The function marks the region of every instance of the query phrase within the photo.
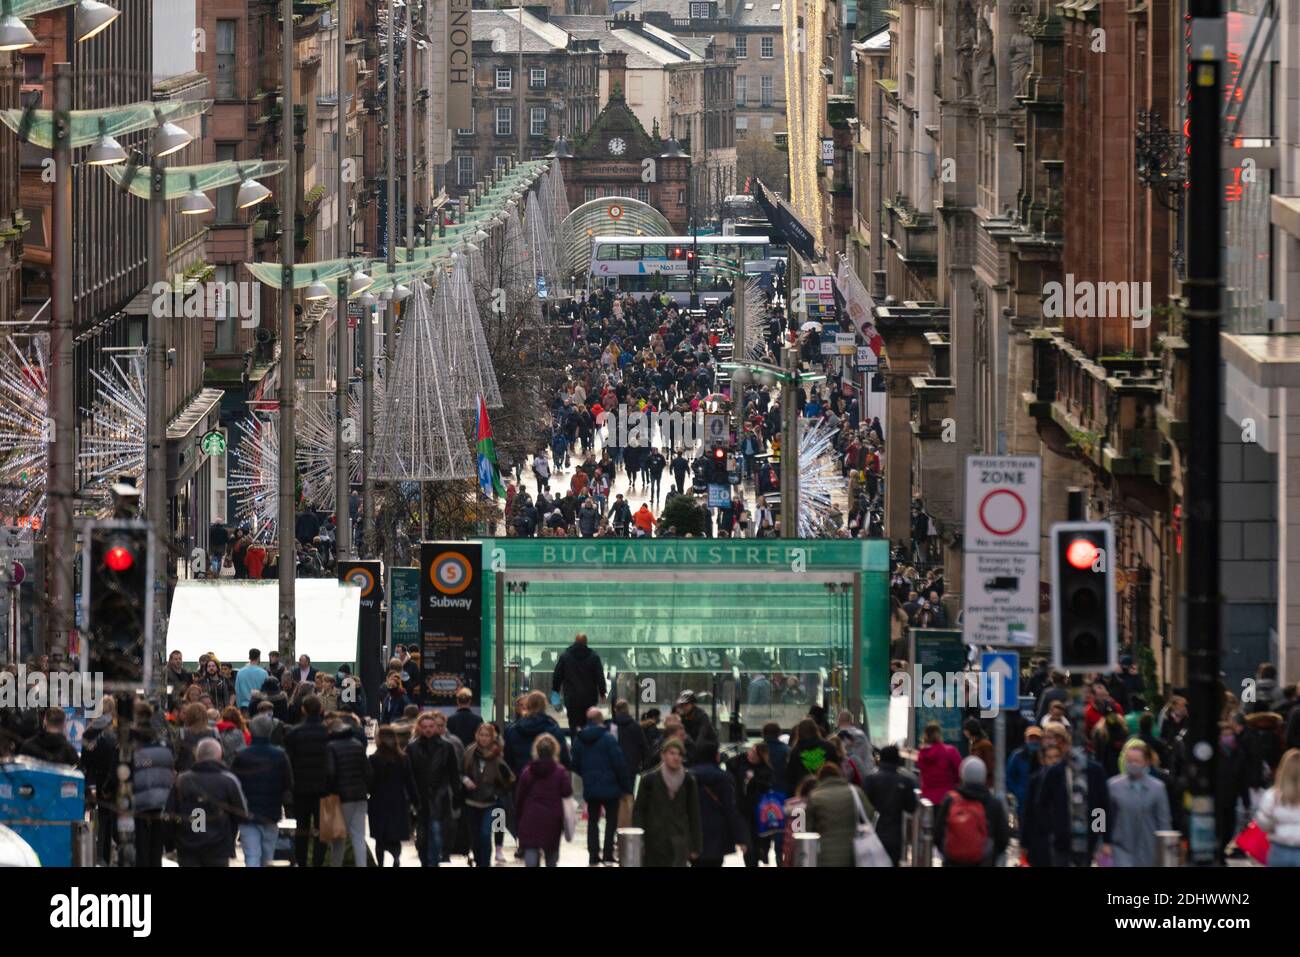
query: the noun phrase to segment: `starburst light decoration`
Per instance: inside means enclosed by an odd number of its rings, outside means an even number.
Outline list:
[[[798,524],[800,536],[806,538],[827,537],[832,526],[829,520],[834,509],[832,493],[843,489],[844,481],[840,474],[832,443],[839,430],[826,427],[823,419],[810,424],[808,419],[801,419],[799,429],[799,499]]]
[[[48,415],[47,338],[39,335],[33,341],[30,353],[22,351],[13,337],[0,351],[0,509],[7,517],[29,517],[36,522],[43,522],[45,516],[48,444]]]
[[[141,350],[125,355],[113,355],[105,371],[91,370],[96,386],[97,396],[91,409],[83,409],[81,467],[87,493],[104,504],[111,500],[111,486],[124,475],[137,479],[137,487],[147,494],[142,482],[146,469],[145,455],[147,426],[146,383],[147,376],[145,351]]]

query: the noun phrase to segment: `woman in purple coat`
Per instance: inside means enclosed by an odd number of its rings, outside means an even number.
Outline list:
[[[538,867],[544,852],[547,867],[558,866],[560,843],[564,828],[564,799],[573,795],[569,771],[555,761],[560,749],[557,741],[550,733],[537,736],[532,749],[533,759],[522,772],[516,794],[516,808],[518,827],[518,844],[523,851],[526,867]]]

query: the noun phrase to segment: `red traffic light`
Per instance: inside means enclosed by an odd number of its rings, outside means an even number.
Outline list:
[[[104,561],[107,568],[116,573],[123,573],[130,570],[135,562],[135,557],[131,550],[122,545],[114,545],[105,552]]]
[[[683,249],[680,247],[676,247],[673,252],[672,258],[677,259],[683,258]]]
[[[726,452],[722,446],[718,446],[713,449],[713,455],[716,460],[721,461],[725,460]]]
[[[1086,538],[1077,538],[1070,542],[1066,549],[1066,559],[1073,568],[1081,570],[1088,569],[1093,567],[1100,553],[1099,549],[1093,542]]]

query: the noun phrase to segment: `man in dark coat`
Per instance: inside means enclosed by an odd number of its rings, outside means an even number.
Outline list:
[[[278,826],[285,803],[293,801],[294,783],[291,763],[284,749],[271,743],[275,720],[270,714],[255,716],[250,723],[252,743],[238,752],[233,759],[231,769],[240,782],[248,805],[250,819],[240,825],[239,829],[246,867],[268,866],[274,858],[278,835]]]
[[[700,754],[707,755],[710,748],[716,752],[719,747],[719,738],[706,712],[697,706],[695,692],[687,690],[681,693],[676,701],[677,710],[687,735],[693,744],[692,752],[688,754],[688,762],[693,764],[701,760]]]
[[[661,764],[641,776],[635,800],[633,818],[634,826],[644,829],[644,867],[684,867],[701,856],[703,845],[699,787],[695,778],[684,767],[686,748],[678,739],[670,738],[663,743]]]
[[[323,722],[321,701],[315,694],[309,694],[302,701],[303,722],[289,731],[286,737],[285,749],[291,763],[294,786],[294,815],[296,823],[295,844],[295,861],[299,867],[307,867],[307,851],[309,838],[313,832],[319,833],[319,810],[320,798],[327,793],[328,779],[327,751],[329,734]],[[317,839],[312,866],[324,866],[325,844]]]
[[[472,711],[473,692],[468,688],[461,687],[456,694],[457,709],[447,720],[447,726],[449,733],[453,734],[467,747],[474,743],[475,734],[479,726],[483,723],[483,719]]]
[[[575,636],[574,643],[559,656],[553,675],[553,692],[562,694],[568,718],[570,733],[575,734],[587,724],[587,710],[606,699],[607,687],[600,657],[588,647],[586,634],[580,633]]]
[[[438,732],[433,712],[424,712],[416,723],[416,736],[407,750],[419,800],[417,846],[424,867],[440,867],[443,854],[443,825],[450,817],[451,806],[459,791],[461,779],[454,746]]]
[[[235,850],[235,836],[237,823],[248,818],[248,809],[240,782],[221,762],[221,744],[214,739],[204,739],[197,744],[194,768],[179,775],[169,796],[166,808],[168,817],[176,822],[175,835],[180,866],[226,867]]]
[[[612,716],[607,724],[611,732],[617,739],[624,756],[629,772],[635,776],[644,769],[650,749],[643,728],[630,713],[629,703],[625,700],[620,700],[615,703]]]
[[[572,752],[572,770],[581,777],[588,815],[588,840],[589,862],[593,867],[601,863],[599,822],[603,811],[605,818],[604,862],[612,862],[614,858],[614,837],[617,828],[619,805],[623,795],[633,793],[633,783],[623,751],[618,742],[601,722],[600,710],[593,707],[588,715],[588,724],[575,736]]]
[[[42,731],[25,742],[19,751],[20,755],[30,757],[49,762],[65,764],[75,767],[79,764],[80,757],[68,740],[64,733],[66,714],[61,708],[48,708],[44,713]]]
[[[917,806],[916,789],[919,785],[915,777],[900,770],[901,762],[898,748],[891,745],[881,749],[879,763],[876,772],[866,776],[862,785],[864,793],[879,816],[875,826],[877,834],[895,864],[900,861],[903,847],[903,817],[905,813],[914,812]]]
[[[96,817],[98,861],[104,866],[109,865],[116,826],[115,798],[117,793],[118,741],[113,726],[115,714],[105,708],[87,727],[82,738],[82,748],[78,767],[83,773],[87,790],[93,789],[98,804]]]
[[[689,772],[695,778],[699,791],[702,846],[700,857],[691,865],[698,867],[720,867],[727,855],[738,849],[745,855],[750,838],[749,829],[740,814],[733,779],[718,763],[718,745],[716,741],[697,742],[694,763],[690,765]]]

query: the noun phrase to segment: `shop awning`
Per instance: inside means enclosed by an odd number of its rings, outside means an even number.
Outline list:
[[[774,230],[774,237],[790,246],[809,263],[817,261],[815,240],[811,232],[799,219],[792,208],[783,200],[764,186],[760,180],[754,179],[752,186],[753,192]]]

